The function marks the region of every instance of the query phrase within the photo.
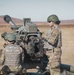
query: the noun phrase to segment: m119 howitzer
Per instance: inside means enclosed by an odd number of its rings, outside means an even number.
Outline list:
[[[40,60],[43,56],[44,52],[42,38],[42,33],[38,30],[37,26],[33,23],[32,23],[30,18],[24,19],[24,24],[20,26],[16,25],[12,20],[10,16],[6,15],[5,14],[4,19],[5,21],[11,25],[11,29],[14,30],[15,30],[15,35],[20,37],[21,42],[20,40],[19,45],[22,41],[24,45],[24,47],[23,47],[25,52],[24,53],[25,55],[25,59],[29,59],[33,61],[37,60],[35,61],[40,61]],[[63,75],[74,75],[74,66],[63,64],[60,65],[61,72],[62,70],[61,75]],[[67,74],[66,72],[63,74],[63,70],[64,72],[65,70],[69,72]],[[19,41],[18,39],[17,41]]]
[[[17,37],[16,42],[21,45],[22,42],[23,44],[23,48],[25,52],[25,56],[28,55],[29,55],[27,59],[31,59],[33,61],[38,60],[36,61],[40,60],[40,59],[43,55],[44,51],[43,50],[42,35],[42,34],[38,29],[36,25],[32,22],[31,23],[31,19],[30,18],[26,18],[26,20],[24,17],[24,24],[20,26],[19,26],[14,23],[9,15],[5,15],[4,18],[5,21],[10,24],[11,28],[11,29],[15,31],[14,33],[16,36]],[[18,39],[18,37],[19,37],[19,38]],[[20,41],[19,42],[19,40],[20,40]]]

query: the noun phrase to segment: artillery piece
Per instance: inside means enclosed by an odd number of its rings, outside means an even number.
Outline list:
[[[27,57],[28,55],[27,60],[29,59],[33,61],[39,61],[40,59],[43,55],[43,45],[42,41],[41,37],[42,39],[42,34],[38,29],[36,25],[32,22],[31,23],[31,19],[30,18],[26,18],[26,20],[24,17],[24,24],[20,26],[19,26],[14,23],[9,15],[5,15],[4,18],[5,21],[11,25],[11,29],[15,31],[14,33],[16,36],[17,37],[16,42],[18,45],[21,45],[24,50],[25,58],[26,60],[26,55]],[[21,43],[23,43],[23,47],[21,44]]]
[[[11,25],[11,29],[16,31],[15,32],[14,35],[15,33],[15,35],[20,37],[21,41],[19,43],[18,41],[20,40],[17,40],[18,46],[22,41],[24,45],[23,50],[24,48],[25,59],[30,59],[32,61],[36,61],[36,62],[41,60],[41,59],[44,55],[43,43],[42,38],[42,32],[39,31],[37,27],[34,23],[32,23],[30,18],[26,18],[26,20],[24,17],[24,24],[20,26],[19,26],[14,23],[9,15],[5,15],[4,18],[5,21]],[[65,64],[60,64],[61,74],[62,75],[74,75],[74,66],[69,65]],[[37,73],[35,74],[30,74],[33,75],[39,75]],[[48,74],[44,73],[46,74],[42,74],[45,75],[50,75]]]

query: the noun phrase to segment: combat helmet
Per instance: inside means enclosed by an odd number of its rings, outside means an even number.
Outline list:
[[[16,35],[15,37],[14,33],[7,33],[5,37],[6,40],[8,41],[12,41],[16,40]]]
[[[60,24],[60,21],[57,15],[51,15],[47,18],[47,22],[56,22],[54,23],[59,22]]]

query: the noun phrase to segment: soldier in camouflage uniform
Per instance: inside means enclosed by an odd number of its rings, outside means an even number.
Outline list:
[[[23,53],[24,53],[22,49],[22,48],[15,44],[16,36],[12,33],[7,33],[5,37],[7,39],[8,43],[7,42],[8,46],[7,44],[4,50],[4,65],[2,69],[2,72],[7,72],[7,73],[11,72],[15,72],[17,75],[17,73],[21,73],[22,71],[22,69],[24,58],[23,59],[24,55]],[[5,75],[6,75],[6,74],[5,73]]]
[[[58,17],[55,15],[50,15],[47,19],[48,22],[51,28],[48,30],[46,37],[46,43],[44,43],[44,48],[47,49],[46,54],[47,55],[49,60],[48,65],[50,68],[50,74],[53,75],[60,75],[60,70],[61,56],[61,48],[62,44],[61,39],[61,31],[59,27],[60,22]]]

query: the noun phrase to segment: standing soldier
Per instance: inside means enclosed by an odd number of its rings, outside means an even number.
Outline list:
[[[4,52],[4,67],[2,69],[3,72],[5,72],[9,73],[11,70],[11,72],[15,72],[17,75],[17,73],[21,73],[22,71],[22,65],[24,60],[23,56],[24,58],[24,54],[22,53],[24,53],[22,49],[22,48],[15,44],[16,36],[12,33],[7,33],[5,37],[7,39],[8,43],[9,44],[5,47]],[[5,75],[6,75],[6,74],[5,73]]]
[[[59,26],[60,22],[58,17],[55,15],[50,15],[47,19],[47,21],[49,24],[51,28],[49,29],[46,36],[46,40],[47,44],[46,43],[44,47],[46,48],[46,45],[48,50],[46,51],[46,55],[47,55],[49,60],[48,64],[50,68],[50,75],[60,75],[60,70],[61,56],[61,48],[62,44],[61,39],[61,32]]]

